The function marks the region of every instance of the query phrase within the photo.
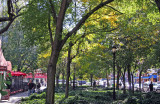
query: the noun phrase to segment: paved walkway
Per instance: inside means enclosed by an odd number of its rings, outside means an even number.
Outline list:
[[[12,95],[11,95],[9,100],[6,100],[0,101],[0,104],[16,104],[16,102],[20,101],[22,97],[23,98],[28,97],[28,91],[20,93],[19,93]]]
[[[23,98],[28,97],[28,91],[24,92],[18,93],[17,94],[11,95],[9,100],[6,100],[0,101],[0,104],[19,104],[17,102],[21,100]],[[47,87],[43,86],[39,88],[41,89],[39,90],[43,90],[42,91]]]

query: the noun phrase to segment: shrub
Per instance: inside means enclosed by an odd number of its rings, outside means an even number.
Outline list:
[[[77,96],[71,96],[69,97],[62,102],[60,103],[63,104],[74,104],[78,98]]]
[[[127,104],[137,104],[138,99],[136,97],[132,96],[130,97],[129,97],[126,103]]]
[[[119,94],[119,100],[123,100],[129,96],[128,94]]]

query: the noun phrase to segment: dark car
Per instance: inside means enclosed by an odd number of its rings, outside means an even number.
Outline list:
[[[78,84],[81,85],[86,84],[86,81],[78,81]]]

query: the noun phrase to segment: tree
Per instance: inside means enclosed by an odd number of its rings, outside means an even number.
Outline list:
[[[66,32],[64,31],[64,27],[65,19],[67,19],[67,14],[69,13],[69,9],[70,9],[73,3],[72,0],[68,0],[56,1],[49,0],[49,2],[40,1],[40,2],[33,1],[33,5],[29,7],[32,7],[35,6],[35,8],[38,4],[39,8],[38,7],[39,11],[42,10],[40,15],[44,13],[48,17],[50,13],[52,17],[51,19],[49,18],[47,22],[48,22],[48,26],[50,37],[52,50],[50,59],[47,72],[48,73],[47,76],[47,92],[46,103],[48,104],[52,104],[54,103],[55,83],[56,63],[57,64],[59,54],[62,48],[68,39],[70,37],[79,30],[88,18],[96,11],[115,0],[111,0],[101,1],[95,0],[94,2],[95,2],[99,3],[97,4],[92,8],[89,9],[91,10],[87,10],[85,14],[83,14],[76,24],[70,31]],[[29,15],[27,11],[28,10],[30,10],[30,8],[28,8],[26,11],[27,15]],[[27,21],[29,24],[34,21]],[[41,22],[46,22],[46,17],[45,19]],[[47,6],[50,8],[43,9],[43,7],[45,8]],[[33,7],[32,9],[32,13],[34,12]],[[43,12],[43,10],[45,10],[48,12]],[[81,2],[82,4],[85,2]],[[29,29],[33,29],[35,28],[31,28]],[[90,1],[91,2],[93,2],[94,1]],[[71,13],[70,15],[72,15]],[[45,24],[44,26],[46,26]],[[30,33],[32,33],[31,31]],[[54,25],[51,25],[52,24]],[[32,38],[33,40],[33,37]]]

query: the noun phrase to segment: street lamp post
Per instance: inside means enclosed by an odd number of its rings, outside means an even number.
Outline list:
[[[113,100],[117,99],[116,98],[115,87],[115,59],[116,47],[114,46],[112,47],[113,59]]]

